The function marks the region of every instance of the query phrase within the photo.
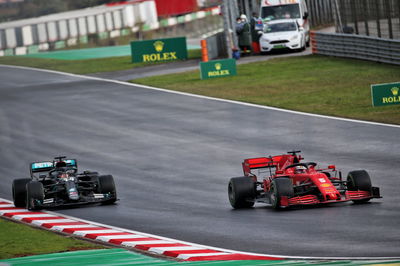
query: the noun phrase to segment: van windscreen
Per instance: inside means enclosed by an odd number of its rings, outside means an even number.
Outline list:
[[[274,20],[281,19],[297,19],[301,18],[299,4],[287,4],[289,5],[270,6],[266,6],[262,7],[261,13],[261,17],[264,19]]]

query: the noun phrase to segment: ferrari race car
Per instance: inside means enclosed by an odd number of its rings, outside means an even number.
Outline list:
[[[55,207],[65,205],[73,205],[91,203],[100,203],[109,204],[114,203],[117,199],[116,189],[113,176],[109,175],[100,175],[96,172],[85,171],[82,173],[78,173],[77,159],[66,159],[66,156],[57,157],[53,161],[39,162],[31,163],[30,172],[32,178],[16,179],[13,181],[12,188],[13,199],[15,207],[25,207],[31,210],[35,210],[48,207]]]
[[[381,198],[379,188],[377,187],[372,187],[369,174],[364,170],[358,170],[349,172],[345,182],[342,178],[342,173],[336,169],[336,165],[329,165],[327,169],[318,168],[316,162],[300,162],[305,159],[300,155],[300,151],[292,151],[287,154],[276,156],[246,159],[242,164],[244,176],[231,178],[228,187],[228,194],[230,203],[233,208],[249,208],[254,206],[255,202],[259,202],[269,204],[276,209],[299,205],[313,205],[327,203],[333,203],[351,201],[355,203],[363,203],[368,201],[373,198]]]

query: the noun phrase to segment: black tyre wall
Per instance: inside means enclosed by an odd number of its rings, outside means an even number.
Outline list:
[[[230,180],[228,187],[228,195],[231,206],[236,209],[241,208],[249,208],[254,206],[254,202],[256,195],[256,189],[254,180],[248,177],[235,177]]]
[[[282,195],[283,196],[289,197],[289,198],[294,196],[293,184],[290,178],[286,178],[280,177],[282,178],[276,178],[272,180],[271,203],[273,207],[273,208],[278,209],[280,208],[280,203]]]
[[[39,182],[35,181],[34,181],[27,183],[27,208],[30,209],[38,209],[41,207],[40,206],[35,205],[35,201],[38,200],[43,201],[44,199],[44,191],[43,184]]]
[[[24,179],[17,179],[13,180],[12,187],[13,201],[15,206],[24,208],[26,207],[27,189],[26,187],[27,185],[31,180],[30,178],[26,178]]]
[[[116,201],[117,197],[115,185],[115,183],[112,175],[104,175],[98,177],[99,185],[99,192],[103,194],[105,194],[110,193],[112,196],[112,198],[105,203],[112,203]]]
[[[367,171],[363,170],[356,170],[358,171],[353,171],[349,172],[347,179],[347,184],[348,190],[353,191],[361,190],[362,191],[370,191],[372,190],[372,186],[370,177]]]

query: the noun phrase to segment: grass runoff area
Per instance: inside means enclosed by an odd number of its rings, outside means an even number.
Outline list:
[[[348,118],[396,124],[400,124],[400,105],[396,105],[380,107],[372,107],[371,91],[370,84],[376,84],[396,82],[400,82],[400,66],[357,60],[313,55],[309,56],[278,58],[267,61],[237,66],[237,76],[200,80],[198,71],[160,76],[156,79],[150,78],[136,79],[130,82],[178,91],[269,106],[311,113]]]
[[[314,55],[309,56],[278,58],[256,63],[237,65],[238,76],[200,80],[198,71],[160,76],[155,79],[151,77],[141,79],[137,79],[131,82],[179,91],[276,107],[312,113],[379,122],[396,124],[400,124],[400,105],[396,105],[381,107],[372,107],[370,84],[377,84],[395,82],[400,82],[400,66],[357,60]],[[67,60],[45,59],[14,56],[12,57],[0,57],[0,64],[20,65],[62,71],[71,73],[82,74],[122,70],[145,66],[144,62],[132,64],[130,56],[97,59],[79,60]],[[189,50],[189,58],[200,58],[200,50]]]
[[[104,249],[104,246],[93,244],[92,243],[56,234],[56,233],[14,222],[4,219],[0,219],[0,259],[5,259],[26,256],[70,251],[94,249]]]
[[[59,71],[77,74],[85,74],[103,72],[107,72],[131,69],[133,68],[146,66],[150,63],[132,63],[131,60],[132,60],[131,56],[127,56],[103,58],[92,59],[74,60],[65,60],[42,58],[36,58],[25,56],[8,56],[4,57],[0,57],[0,64],[9,65],[25,66],[30,67],[54,70]],[[188,51],[188,59],[201,58],[201,50],[197,49]],[[161,64],[156,62],[151,64]]]

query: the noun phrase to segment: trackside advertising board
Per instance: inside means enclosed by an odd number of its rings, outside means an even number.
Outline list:
[[[215,60],[207,62],[201,62],[200,65],[200,75],[201,79],[206,79],[220,77],[230,76],[235,75],[237,74],[236,67],[236,60],[234,59],[224,59],[222,60]]]
[[[140,41],[135,41],[131,42],[132,63],[145,62],[173,61],[176,60],[184,60],[188,58],[187,52],[186,37],[180,37],[176,38],[169,38],[159,39]]]
[[[372,104],[374,107],[378,106],[382,106],[400,104],[400,81],[399,83],[395,83],[381,84],[371,85]]]

